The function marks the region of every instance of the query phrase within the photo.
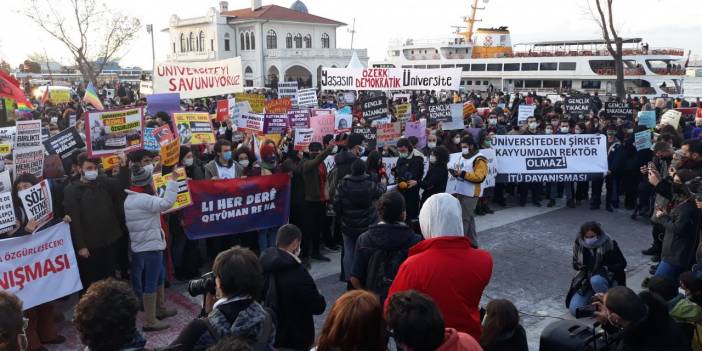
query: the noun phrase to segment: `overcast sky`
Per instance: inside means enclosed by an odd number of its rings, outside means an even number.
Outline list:
[[[348,27],[340,27],[337,32],[338,48],[350,47],[351,36],[347,31],[356,18],[356,32],[353,48],[367,48],[371,60],[384,60],[388,40],[396,38],[448,38],[453,30],[452,26],[461,25],[461,17],[469,13],[470,0],[303,0],[312,14],[348,23]],[[490,0],[478,16],[484,21],[477,26],[508,26],[512,34],[512,42],[588,39],[602,37],[598,27],[587,12],[586,0]],[[615,0],[615,23],[621,35],[627,37],[641,37],[653,47],[674,47],[683,48],[702,58],[702,20],[702,0]],[[29,0],[3,0],[0,20],[0,59],[6,59],[14,68],[30,54],[46,49],[48,56],[65,64],[72,63],[68,52],[29,20],[19,13]],[[164,60],[169,47],[167,34],[159,32],[166,27],[171,14],[176,14],[183,18],[203,16],[209,7],[218,7],[218,0],[121,0],[108,2],[109,6],[140,18],[143,24],[153,23],[156,30],[156,61]],[[151,43],[145,29],[120,56],[122,66],[139,66],[151,69]],[[229,0],[229,9],[250,7],[251,2],[244,0]],[[263,5],[272,4],[289,7],[294,0],[263,0]],[[54,0],[55,7],[67,0]]]

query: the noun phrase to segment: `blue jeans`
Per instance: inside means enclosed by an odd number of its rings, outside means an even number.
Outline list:
[[[142,294],[147,294],[156,293],[158,286],[163,284],[165,279],[165,270],[163,264],[163,251],[147,251],[145,252],[132,252],[131,269],[131,280],[135,294],[140,298]]]
[[[570,313],[575,316],[577,308],[585,306],[591,304],[591,299],[595,293],[606,293],[610,286],[608,280],[604,277],[600,275],[593,275],[590,279],[591,288],[584,293],[577,292],[572,296],[569,307]]]
[[[274,227],[272,228],[263,229],[258,231],[258,241],[259,253],[266,249],[270,247],[276,247],[276,240],[278,227]]]
[[[345,281],[349,281],[351,275],[353,267],[357,237],[351,237],[343,234],[343,257],[342,262]]]
[[[680,267],[673,265],[669,263],[664,260],[662,260],[659,264],[654,276],[665,278],[673,282],[678,283],[679,275],[684,271]]]

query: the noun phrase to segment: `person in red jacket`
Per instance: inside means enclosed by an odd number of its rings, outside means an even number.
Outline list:
[[[390,289],[385,303],[386,307],[390,298],[394,293],[409,290],[415,290],[428,295],[437,303],[445,320],[445,326],[470,335],[480,341],[481,330],[479,306],[480,298],[491,277],[493,264],[491,255],[486,251],[472,248],[469,239],[463,235],[461,208],[457,199],[446,193],[440,193],[432,196],[426,201],[419,215],[420,226],[425,240],[417,244],[410,249],[407,260],[401,265]]]

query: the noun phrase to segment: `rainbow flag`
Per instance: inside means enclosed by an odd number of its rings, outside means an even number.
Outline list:
[[[86,88],[85,95],[84,93],[83,101],[89,104],[90,104],[98,110],[103,110],[104,108],[98,96],[95,88],[92,82],[89,82],[88,86]]]
[[[0,97],[5,97],[16,100],[18,106],[18,110],[24,110],[28,111],[33,109],[33,106],[26,97],[24,93],[20,88],[19,82],[13,77],[1,70],[0,71]]]

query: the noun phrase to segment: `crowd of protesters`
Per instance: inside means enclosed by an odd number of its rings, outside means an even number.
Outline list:
[[[636,151],[634,133],[648,128],[638,124],[637,111],[654,110],[658,117],[682,102],[627,98],[635,112],[631,119],[611,119],[603,112],[604,102],[597,94],[591,97],[591,112],[581,118],[565,115],[563,103],[533,94],[526,95],[422,92],[410,95],[413,119],[428,118],[428,105],[445,102],[473,104],[477,111],[464,116],[465,129],[444,131],[441,124],[428,124],[426,146],[420,149],[417,138],[400,138],[394,145],[371,149],[362,134],[329,135],[304,150],[295,150],[290,130],[279,144],[265,142],[257,150],[250,134],[238,132],[231,122],[213,122],[218,142],[207,146],[181,146],[177,167],[184,167],[188,179],[231,179],[287,173],[291,176],[290,223],[281,227],[196,241],[184,236],[183,213],[160,214],[174,204],[178,182],[170,181],[163,196],[155,195],[151,174],[173,170],[161,164],[157,153],[142,150],[120,155],[120,165],[109,171],[85,152],[74,155],[71,175],[45,175],[50,181],[56,221],[69,222],[84,291],[75,310],[74,323],[87,350],[141,350],[147,341],[136,325],[136,314],[142,310],[145,316],[141,331],[150,332],[170,328],[166,321],[178,312],[166,308],[165,287],[170,281],[195,279],[211,269],[215,278],[216,292],[208,297],[207,316],[190,322],[168,348],[174,350],[386,350],[389,339],[402,350],[527,350],[526,333],[519,323],[519,313],[511,301],[493,300],[481,312],[480,300],[493,272],[491,253],[480,248],[474,217],[495,214],[491,206],[526,205],[555,207],[560,200],[570,209],[587,202],[591,210],[623,208],[632,211],[631,218],[651,218],[652,244],[643,254],[652,256],[654,264],[644,292],[638,295],[626,286],[626,260],[617,243],[597,222],[586,222],[574,236],[573,267],[576,271],[565,304],[575,316],[586,307],[619,339],[621,350],[688,350],[702,345],[696,329],[702,324],[702,270],[693,265],[702,258],[700,219],[702,174],[702,117],[683,116],[678,126],[657,123],[652,148]],[[605,134],[609,172],[600,180],[554,183],[500,183],[482,190],[489,164],[479,150],[489,148],[493,135],[539,135],[544,134]],[[53,301],[22,312],[21,302],[7,292],[0,295],[0,350],[42,350],[43,346],[65,342],[55,329]],[[335,301],[320,332],[316,334],[312,317],[324,313],[327,303],[307,270],[315,262],[330,261],[324,254],[341,250],[340,280],[346,283],[348,292]],[[69,115],[77,115],[76,128],[82,132],[84,106],[77,100],[61,106],[39,103],[33,113],[18,113],[17,118],[42,119],[53,135],[69,127]],[[16,193],[37,183],[39,179],[25,174],[15,177],[12,190],[19,219],[15,229],[1,238],[32,234],[39,228],[24,216]],[[217,99],[182,100],[182,110],[214,113]],[[321,93],[318,101],[321,108],[340,108],[347,104],[341,94]],[[127,88],[109,104],[117,106],[146,104]],[[370,94],[360,93],[351,104],[354,126],[364,126],[360,103]],[[170,114],[161,111],[147,118],[146,126],[173,126]],[[518,124],[518,105],[535,105],[535,113],[522,124]],[[467,161],[464,169],[448,167],[449,155],[458,153]],[[381,159],[388,156],[399,157],[395,167],[386,170]],[[462,184],[451,194],[445,193],[449,176]],[[335,167],[327,171],[324,160],[333,155]],[[398,102],[388,97],[390,114]],[[11,167],[12,157],[6,155],[3,167]],[[391,173],[399,184],[387,184]]]

